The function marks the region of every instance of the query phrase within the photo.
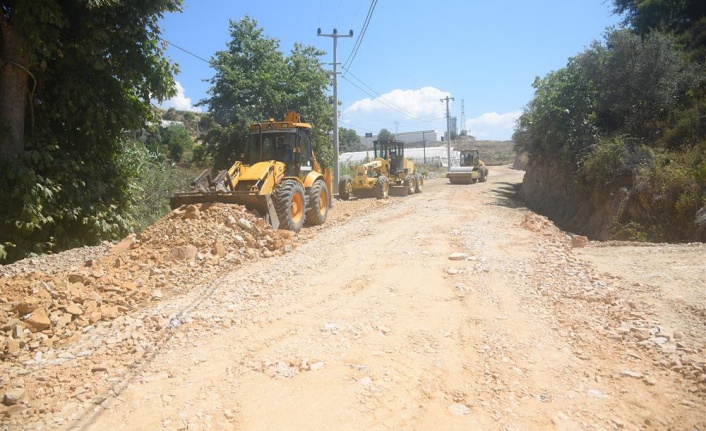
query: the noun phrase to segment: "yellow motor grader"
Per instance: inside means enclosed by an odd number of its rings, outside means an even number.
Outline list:
[[[468,150],[462,150],[460,153],[460,166],[450,167],[446,175],[451,184],[470,184],[478,182],[478,181],[483,182],[487,181],[488,169],[480,158],[480,154],[478,149],[472,149]]]
[[[404,157],[404,142],[389,140],[375,140],[374,145],[374,160],[357,166],[353,178],[346,175],[342,176],[339,181],[339,197],[344,200],[348,200],[351,196],[362,197],[374,196],[378,199],[386,198],[391,187],[404,187],[406,194],[421,193],[423,188],[424,179],[422,175],[417,172],[412,161]]]
[[[324,223],[331,205],[332,176],[329,169],[322,170],[313,152],[311,138],[311,124],[302,123],[298,113],[289,110],[283,121],[268,120],[250,125],[250,140],[240,145],[238,158],[229,169],[220,171],[215,177],[211,177],[211,170],[205,170],[191,184],[191,191],[174,194],[169,202],[172,209],[188,204],[218,202],[243,205],[263,215],[268,223],[276,228],[298,232],[304,224],[317,225]]]

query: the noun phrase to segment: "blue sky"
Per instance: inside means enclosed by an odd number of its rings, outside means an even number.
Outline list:
[[[383,127],[394,133],[433,129],[442,132],[446,130],[444,97],[452,96],[451,115],[457,117],[460,129],[462,117],[470,134],[479,139],[510,139],[516,118],[533,95],[532,81],[564,66],[568,58],[582,51],[594,40],[600,40],[606,29],[619,23],[620,17],[613,15],[611,0],[491,0],[391,1],[377,1],[357,53],[339,79],[338,96],[341,103],[339,125],[354,129],[361,135],[367,132],[378,133]],[[330,35],[335,27],[341,35],[353,30],[353,38],[338,38],[338,63],[347,63],[374,0],[300,0],[295,2],[278,0],[185,0],[183,13],[167,15],[161,22],[164,39],[208,61],[216,51],[224,50],[229,37],[229,20],[236,21],[247,15],[255,19],[266,35],[280,40],[280,50],[288,55],[296,42],[314,46],[327,52],[323,63],[333,63],[333,38],[317,36],[317,28]],[[177,77],[179,95],[161,106],[196,110],[193,105],[207,96],[208,84],[204,80],[212,77],[214,72],[207,63],[170,45],[166,54],[181,67]]]

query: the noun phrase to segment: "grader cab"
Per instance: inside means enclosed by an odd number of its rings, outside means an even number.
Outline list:
[[[391,187],[396,188],[404,188],[405,194],[419,193],[423,190],[424,177],[418,173],[413,162],[404,156],[404,142],[392,140],[375,140],[374,145],[374,160],[357,166],[353,178],[343,175],[339,181],[339,197],[344,200],[348,200],[351,196],[362,197],[373,196],[379,199],[386,198]]]

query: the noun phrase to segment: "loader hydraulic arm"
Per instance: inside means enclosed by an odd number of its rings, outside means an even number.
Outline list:
[[[240,161],[236,161],[229,169],[227,179],[228,186],[231,190],[235,190],[237,186],[240,171],[242,164]]]
[[[262,184],[268,180],[270,180],[270,184],[265,194],[270,194],[275,184],[277,184],[279,179],[271,179],[274,173],[276,161],[271,159],[267,168],[263,170],[260,176],[255,183],[251,189],[256,192],[262,189]]]

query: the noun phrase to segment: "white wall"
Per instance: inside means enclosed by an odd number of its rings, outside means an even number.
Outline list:
[[[447,167],[447,146],[433,146],[435,147],[417,148],[405,148],[405,157],[413,161],[417,165],[436,166]],[[365,151],[341,153],[339,159],[340,166],[353,165],[357,165],[363,163],[367,157],[371,161],[374,157],[374,151]],[[459,158],[459,152],[452,148],[451,153],[452,165],[457,165]],[[424,162],[426,159],[426,165]]]

